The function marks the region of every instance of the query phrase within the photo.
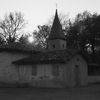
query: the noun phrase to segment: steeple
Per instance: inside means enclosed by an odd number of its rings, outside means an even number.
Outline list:
[[[55,16],[51,30],[51,32],[49,36],[49,40],[56,39],[65,39],[65,37],[62,30],[62,25],[60,23],[57,11],[57,8],[56,11]]]
[[[47,41],[48,47],[47,45],[48,51],[62,50],[66,49],[66,42],[65,37],[63,33],[62,26],[60,23],[59,16],[58,18],[57,8],[56,11],[55,16],[52,26],[51,31],[49,37]]]

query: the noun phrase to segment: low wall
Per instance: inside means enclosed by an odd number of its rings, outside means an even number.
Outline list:
[[[88,76],[88,83],[99,83],[100,81],[100,76]]]

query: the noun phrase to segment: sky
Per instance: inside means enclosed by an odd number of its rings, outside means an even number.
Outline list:
[[[21,12],[24,16],[24,18],[28,23],[25,28],[25,31],[30,32],[31,32],[36,29],[38,25],[42,25],[46,24],[51,17],[52,16],[55,14],[56,7],[56,3],[57,5],[58,13],[68,14],[69,16],[69,18],[74,18],[76,14],[80,13],[86,10],[90,11],[91,13],[96,12],[100,14],[100,0],[0,0],[0,18],[2,19],[4,17],[5,13],[13,12],[16,11]]]

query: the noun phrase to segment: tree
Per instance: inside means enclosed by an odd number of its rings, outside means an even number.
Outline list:
[[[19,33],[24,26],[25,25],[25,21],[22,14],[19,12],[13,12],[9,13],[7,16],[7,13],[4,19],[0,21],[0,34],[2,38],[3,36],[4,41],[9,44],[9,43],[13,43],[14,42],[18,40],[16,39],[18,39],[20,34]]]
[[[87,31],[87,38],[89,42],[90,45],[91,43],[91,48],[93,53],[95,53],[95,48],[98,44],[98,42],[100,46],[100,15],[99,15],[96,13],[95,12],[92,16],[92,17],[87,18],[84,22],[85,24],[85,28],[86,26],[85,31],[86,33]]]
[[[50,33],[51,27],[47,25],[44,25],[40,26],[39,24],[38,29],[38,31],[34,31],[33,34],[35,36],[36,40],[35,44],[38,46],[41,46],[42,48],[46,48],[47,44],[46,45],[46,40],[48,37]]]
[[[25,35],[27,34],[23,35],[20,37],[18,42],[23,45],[26,45],[28,43],[28,39],[29,35]]]
[[[74,22],[73,23],[72,22],[68,31],[68,37],[67,35],[69,47],[70,46],[80,47],[82,50],[86,49],[86,47],[88,44],[91,45],[91,49],[93,54],[95,52],[95,48],[98,43],[100,46],[100,15],[96,14],[98,13],[91,14],[90,12],[86,11],[85,11],[81,14],[77,14],[77,15]]]
[[[92,16],[91,13],[87,12],[89,11],[85,11],[82,13],[77,14],[75,19],[73,23],[71,21],[69,25],[70,25],[68,31],[67,38],[68,46],[71,47],[82,48],[80,47],[84,48],[85,45],[87,40],[87,36],[85,35],[87,35],[85,22],[86,20],[87,19],[88,19]]]

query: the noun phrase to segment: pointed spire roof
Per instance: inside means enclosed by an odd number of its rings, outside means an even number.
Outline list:
[[[64,33],[63,32],[62,27],[60,23],[57,11],[57,8],[56,11],[55,16],[51,30],[51,32],[49,36],[49,40],[56,39],[65,39]]]

